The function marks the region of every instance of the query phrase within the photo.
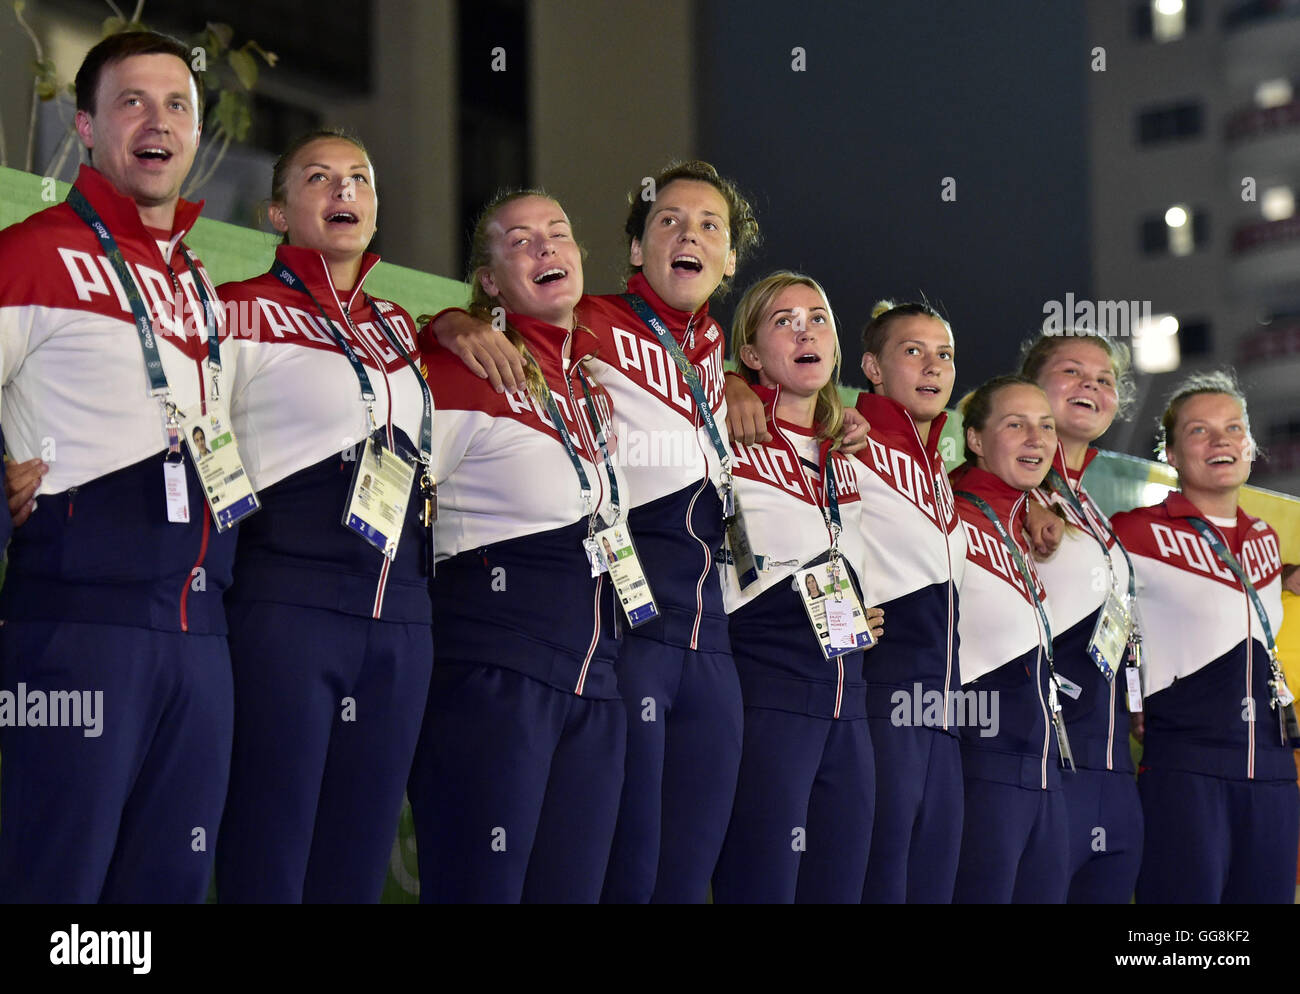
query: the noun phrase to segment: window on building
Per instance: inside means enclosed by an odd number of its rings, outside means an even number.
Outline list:
[[[1260,196],[1260,213],[1266,221],[1276,221],[1285,220],[1295,215],[1295,197],[1294,190],[1288,186],[1279,186],[1265,189]]]
[[[1177,369],[1181,360],[1181,352],[1179,336],[1180,322],[1173,314],[1156,314],[1137,326],[1133,333],[1133,360],[1136,370],[1145,373],[1164,373]]]
[[[1261,81],[1256,87],[1254,99],[1257,106],[1263,110],[1286,105],[1292,102],[1293,96],[1293,86],[1290,80],[1284,77]]]
[[[1189,255],[1207,243],[1209,234],[1208,214],[1203,210],[1183,204],[1175,204],[1166,209],[1163,213],[1150,215],[1141,220],[1139,229],[1141,250],[1146,255],[1169,255],[1180,256]]]
[[[1137,120],[1137,139],[1140,144],[1155,144],[1197,136],[1203,131],[1204,108],[1200,101],[1187,101],[1175,104],[1159,106],[1140,111]]]
[[[1177,40],[1200,26],[1202,15],[1202,0],[1138,0],[1133,9],[1134,14],[1133,27],[1135,36],[1140,39],[1163,43]]]

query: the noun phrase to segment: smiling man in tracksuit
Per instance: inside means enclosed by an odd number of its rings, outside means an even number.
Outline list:
[[[207,411],[225,376],[233,351],[214,306],[210,327],[201,298],[216,299],[211,283],[182,243],[202,207],[178,199],[195,153],[202,115],[201,81],[189,71],[187,47],[162,35],[135,33],[110,37],[91,50],[77,75],[77,132],[94,165],[82,168],[69,201],[0,232],[0,356],[5,439],[17,461],[41,457],[49,466],[35,511],[13,538],[0,610],[0,688],[32,702],[33,695],[74,694],[60,714],[26,711],[24,724],[0,723],[0,902],[198,902],[205,896],[227,779],[231,735],[232,689],[221,592],[229,583],[235,528],[218,533],[172,414]]]

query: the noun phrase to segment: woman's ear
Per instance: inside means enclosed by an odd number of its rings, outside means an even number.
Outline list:
[[[879,388],[883,382],[883,373],[880,367],[878,358],[874,353],[868,352],[864,352],[861,362],[861,369],[868,380],[874,387]]]
[[[972,427],[966,427],[965,432],[966,446],[979,457],[983,456],[983,451],[982,438],[978,431]]]
[[[272,202],[267,205],[267,216],[274,230],[281,234],[287,234],[288,230],[288,222],[282,205]]]
[[[494,299],[499,296],[499,289],[488,269],[484,268],[479,270],[478,279],[480,284],[489,297]]]
[[[747,343],[740,349],[739,356],[740,360],[749,368],[755,371],[759,371],[762,367],[761,359],[753,345]]]

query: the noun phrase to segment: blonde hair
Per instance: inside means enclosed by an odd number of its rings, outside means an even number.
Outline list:
[[[765,312],[779,293],[794,286],[807,286],[816,291],[822,298],[831,317],[832,330],[837,328],[826,292],[817,281],[806,275],[787,270],[781,270],[772,273],[748,287],[737,306],[732,322],[731,335],[732,358],[736,360],[740,375],[751,385],[759,382],[758,372],[739,360],[741,348],[754,342]],[[837,440],[842,432],[844,411],[838,385],[841,361],[841,354],[836,330],[834,361],[831,377],[817,394],[814,416],[819,438]]]
[[[1178,414],[1187,400],[1193,396],[1204,394],[1222,394],[1233,398],[1239,403],[1253,459],[1258,458],[1260,451],[1251,430],[1246,398],[1230,369],[1223,369],[1191,374],[1171,394],[1158,426],[1155,453],[1160,461],[1167,462],[1167,450],[1175,432]]]
[[[514,189],[500,191],[483,208],[476,220],[471,238],[466,278],[472,292],[466,309],[472,316],[497,325],[497,308],[501,307],[498,299],[490,296],[482,284],[481,275],[492,264],[492,247],[488,228],[501,209],[510,203],[530,197],[538,197],[557,203],[553,197],[539,189]],[[550,396],[550,389],[538,363],[532,355],[520,333],[507,322],[501,330],[520,354],[524,362],[525,378],[529,392],[541,406],[546,407]],[[421,315],[419,323],[424,323],[430,316]]]

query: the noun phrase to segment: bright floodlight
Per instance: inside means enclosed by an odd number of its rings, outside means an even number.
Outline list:
[[[1183,207],[1175,205],[1169,208],[1165,214],[1165,221],[1168,227],[1175,228],[1179,228],[1186,224],[1188,217],[1187,212]]]

